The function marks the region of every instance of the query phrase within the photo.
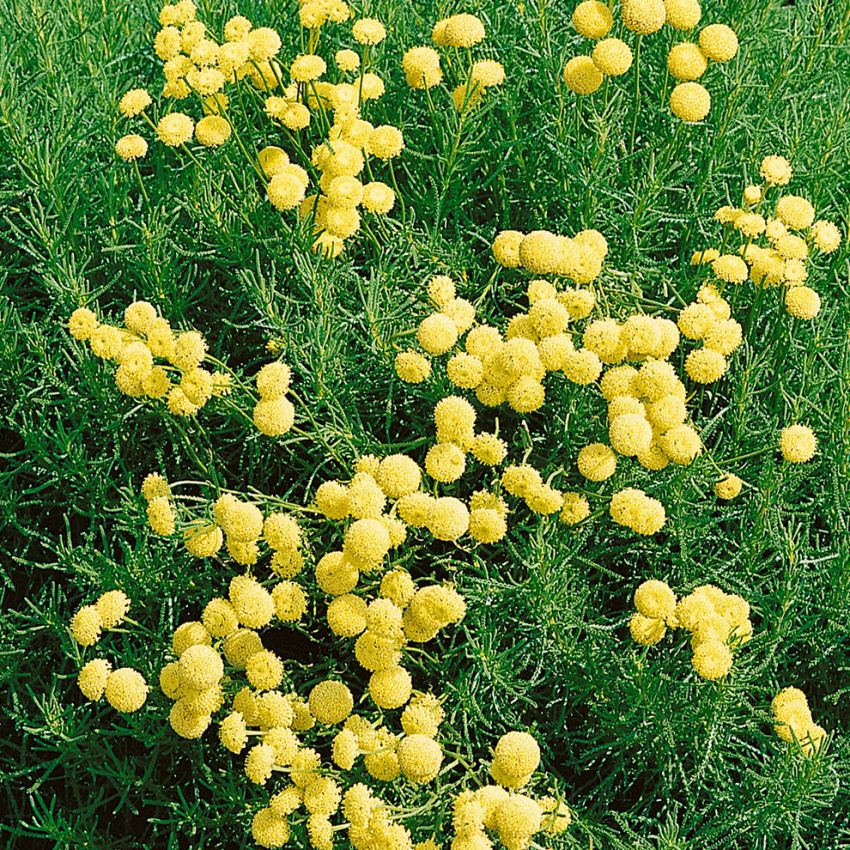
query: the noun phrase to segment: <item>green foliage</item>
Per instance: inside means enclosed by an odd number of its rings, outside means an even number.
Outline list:
[[[217,564],[197,561],[147,531],[137,489],[147,471],[258,490],[304,504],[320,481],[348,474],[357,455],[404,449],[423,460],[434,403],[449,386],[410,389],[395,379],[391,360],[423,312],[423,283],[431,274],[450,273],[484,316],[496,321],[522,303],[524,280],[510,270],[495,272],[488,245],[499,228],[600,229],[612,248],[603,279],[606,310],[619,318],[636,309],[672,316],[699,288],[689,253],[714,243],[713,209],[736,199],[764,154],[781,153],[795,165],[794,188],[847,232],[850,189],[850,6],[847,1],[705,0],[705,20],[732,23],[744,47],[734,62],[710,69],[713,109],[704,126],[678,126],[666,108],[665,35],[643,41],[640,115],[632,148],[633,75],[578,103],[558,81],[565,59],[587,49],[568,23],[573,4],[475,2],[463,7],[486,20],[489,52],[505,64],[508,80],[471,118],[462,135],[448,103],[433,117],[424,98],[405,87],[399,59],[406,48],[426,41],[443,5],[374,0],[364,11],[392,24],[378,65],[389,86],[373,117],[401,124],[408,145],[397,170],[401,203],[369,239],[362,236],[334,263],[316,258],[305,235],[266,203],[249,168],[237,170],[218,151],[203,171],[158,145],[141,164],[146,200],[130,167],[114,158],[111,145],[126,130],[114,104],[129,86],[160,84],[149,48],[157,9],[89,0],[0,0],[0,398],[2,406],[0,485],[0,769],[5,846],[27,848],[247,847],[252,800],[232,759],[216,747],[177,739],[166,725],[166,705],[129,717],[83,701],[74,683],[80,652],[65,629],[72,611],[102,590],[120,587],[132,597],[139,629],[112,637],[114,653],[152,679],[172,631],[230,579]],[[688,850],[850,848],[848,633],[848,441],[848,254],[846,241],[813,280],[825,306],[812,324],[791,320],[774,292],[742,291],[734,308],[747,336],[724,380],[701,394],[695,419],[708,449],[692,468],[623,475],[622,481],[662,496],[670,520],[654,538],[636,540],[603,516],[574,531],[516,510],[507,546],[435,550],[439,569],[454,577],[470,608],[463,624],[428,649],[441,663],[421,667],[447,696],[448,723],[466,742],[463,758],[480,763],[503,730],[528,727],[542,743],[544,766],[564,790],[577,822],[558,843],[565,848]],[[301,432],[274,442],[215,412],[184,424],[118,393],[107,370],[67,335],[64,322],[75,307],[92,303],[113,320],[133,297],[149,299],[177,326],[203,331],[214,355],[251,375],[269,358],[264,345],[276,338],[296,376]],[[652,576],[683,590],[710,581],[751,601],[756,632],[727,679],[716,685],[695,679],[681,634],[645,651],[629,641],[626,626],[635,585]],[[550,394],[545,415],[499,414],[502,430],[546,472],[572,468],[578,447],[605,434],[605,407],[598,394],[563,384]],[[801,686],[831,738],[816,758],[800,759],[771,730],[769,702],[780,686]],[[761,450],[792,420],[810,423],[820,439],[816,460],[796,468]],[[732,460],[748,486],[736,502],[721,505],[710,492],[718,470]],[[286,33],[295,5],[250,1],[237,11]],[[237,10],[209,5],[214,20]]]

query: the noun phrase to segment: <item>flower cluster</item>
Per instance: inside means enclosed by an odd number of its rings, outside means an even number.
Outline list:
[[[711,62],[723,63],[731,60],[738,52],[738,39],[734,31],[724,24],[711,24],[700,29],[697,43],[686,41],[678,42],[671,47],[667,59],[667,71],[677,82],[670,95],[670,108],[674,115],[685,122],[700,122],[709,114],[712,100],[707,89],[695,81],[702,77]],[[615,25],[614,13],[609,5],[598,0],[583,0],[573,11],[572,24],[580,35],[595,42],[591,55],[579,55],[570,59],[562,71],[567,88],[579,95],[588,95],[598,90],[607,77],[619,77],[627,73],[633,65],[633,51],[627,42],[610,34]],[[620,36],[630,32],[640,38],[660,31],[665,24],[677,31],[691,31],[697,26],[702,16],[699,0],[622,0],[619,11]]]
[[[734,657],[732,652],[749,640],[753,633],[749,604],[740,596],[726,593],[711,584],[695,588],[691,593],[677,601],[676,595],[665,582],[653,579],[643,583],[635,590],[634,603],[637,610],[629,622],[631,636],[637,643],[647,646],[657,644],[664,638],[667,628],[681,628],[691,633],[692,665],[701,678],[712,681],[725,677],[731,669]]]
[[[512,731],[502,736],[497,743],[489,771],[496,784],[485,784],[473,791],[464,791],[454,797],[452,818],[455,836],[452,842],[452,848],[491,847],[492,843],[489,833],[494,835],[502,846],[511,850],[524,850],[531,845],[536,834],[543,832],[549,835],[562,834],[573,820],[569,808],[551,795],[537,798],[521,791],[531,780],[540,763],[540,749],[534,738],[526,732]]]
[[[68,321],[69,332],[75,339],[87,342],[94,356],[116,363],[115,382],[121,392],[131,397],[164,400],[170,413],[183,417],[193,416],[213,398],[228,395],[232,386],[232,376],[223,372],[212,372],[201,367],[207,356],[207,342],[198,331],[175,331],[167,320],[159,316],[154,306],[144,301],[135,301],[124,311],[124,327],[118,327],[100,322],[94,312],[84,307],[74,310]]]
[[[123,713],[132,713],[141,708],[147,699],[148,687],[142,674],[129,667],[113,670],[110,662],[103,658],[96,658],[86,663],[81,669],[77,678],[78,687],[86,699],[97,703],[103,696],[114,709]],[[101,639],[103,631],[114,629],[124,623],[131,604],[129,597],[121,590],[111,590],[101,595],[94,603],[82,606],[70,620],[70,632],[75,641],[84,648],[94,646]]]
[[[100,640],[103,630],[110,630],[115,628],[123,623],[129,610],[130,600],[121,590],[113,590],[102,594],[94,603],[83,606],[73,616],[70,623],[70,630],[73,638],[80,646],[87,647],[93,646]]]
[[[743,332],[740,324],[732,318],[730,305],[721,295],[716,285],[707,282],[698,291],[695,301],[688,305],[679,313],[678,326],[681,334],[690,340],[702,342],[702,346],[689,352],[685,362],[685,369],[689,377],[697,384],[709,384],[721,379],[728,369],[727,358],[739,348],[743,341]]]
[[[452,539],[455,507],[463,509],[467,524],[474,525],[476,512],[487,512],[480,494],[473,495],[471,513],[458,499],[437,499],[421,491],[422,473],[418,465],[405,455],[360,458],[349,484],[328,480],[315,491],[315,508],[342,537],[342,547],[319,558],[313,575],[318,589],[330,598],[325,615],[332,634],[350,645],[354,660],[369,676],[366,694],[356,700],[352,682],[326,677],[302,693],[286,660],[263,645],[263,631],[276,623],[300,624],[308,613],[307,588],[294,580],[303,569],[304,530],[290,515],[275,511],[264,515],[258,506],[225,493],[212,505],[213,524],[191,521],[183,527],[187,550],[200,558],[216,554],[225,538],[231,555],[240,563],[258,564],[261,538],[271,550],[270,568],[280,579],[263,582],[247,573],[230,580],[227,596],[210,598],[199,619],[184,622],[172,633],[171,656],[158,676],[161,690],[172,701],[168,723],[181,738],[197,739],[216,723],[222,747],[244,757],[244,773],[249,783],[268,787],[281,773],[288,781],[274,788],[252,820],[252,836],[261,847],[280,847],[289,839],[294,824],[303,825],[312,848],[330,850],[333,833],[345,828],[356,850],[379,850],[391,838],[393,847],[414,850],[412,835],[375,790],[379,784],[401,782],[416,786],[432,783],[443,768],[443,750],[438,738],[444,714],[440,697],[414,690],[412,674],[402,665],[405,646],[431,641],[440,630],[464,617],[465,601],[449,584],[418,585],[404,568],[387,565],[391,550],[403,545],[407,537],[406,523],[424,515],[435,538]],[[499,740],[490,771],[498,784],[475,792],[462,792],[454,803],[457,838],[494,831],[506,847],[526,847],[533,835],[542,829],[557,835],[570,825],[570,811],[552,796],[537,800],[519,793],[539,766],[540,751],[530,734],[513,732]],[[174,511],[184,509],[164,478],[155,473],[146,478],[142,488],[152,521],[152,504],[169,511],[171,534],[176,530]],[[439,435],[457,438],[467,425],[451,403],[434,413]],[[470,819],[466,827],[457,817],[462,809]],[[266,373],[259,385],[282,376]],[[329,753],[331,764],[324,766],[322,753]]]
[[[813,260],[817,254],[830,254],[840,247],[841,235],[835,224],[824,219],[816,220],[816,211],[809,201],[798,195],[779,195],[777,188],[788,185],[793,174],[790,164],[781,156],[767,156],[760,165],[761,182],[744,188],[741,206],[721,206],[713,216],[724,228],[720,248],[709,248],[695,253],[690,262],[710,269],[718,287],[741,284],[749,280],[760,288],[783,287],[785,308],[793,317],[803,320],[813,320],[821,308],[820,296],[807,282]]]
[[[335,53],[336,83],[328,79],[329,63],[317,52],[323,27],[348,21],[353,12],[343,0],[308,0],[299,7],[299,22],[309,51],[295,56],[285,69],[281,60],[282,38],[273,28],[255,26],[246,18],[238,15],[226,21],[220,38],[198,19],[193,0],[183,0],[164,6],[160,14],[161,28],[154,38],[154,51],[163,64],[165,83],[161,97],[174,101],[197,100],[204,116],[196,121],[184,111],[165,112],[155,123],[149,112],[154,100],[145,89],[131,89],[119,101],[119,111],[127,120],[139,117],[148,123],[163,146],[184,147],[194,138],[202,147],[219,148],[235,134],[239,148],[262,180],[266,198],[280,211],[299,209],[300,218],[311,219],[314,251],[333,258],[341,253],[345,242],[361,228],[359,209],[382,216],[394,208],[395,192],[381,181],[360,182],[359,176],[365,167],[370,174],[377,162],[387,162],[399,154],[404,145],[400,130],[390,125],[375,127],[363,117],[367,102],[379,99],[386,92],[382,78],[369,69],[372,50],[387,36],[382,22],[368,18],[355,21],[350,32],[361,52],[347,47]],[[286,149],[271,144],[252,154],[228,106],[237,89],[240,101],[260,102],[262,109],[253,111],[258,119],[262,114],[292,143],[291,150],[303,158],[302,165],[291,161]],[[132,162],[145,156],[149,145],[141,135],[129,134],[116,142],[116,154]],[[315,124],[326,130],[324,141],[314,145],[308,161],[305,151],[312,148],[304,133]],[[311,179],[307,168],[316,168],[319,193],[306,196]]]
[[[448,63],[449,73],[457,75],[456,85],[452,88],[451,98],[458,113],[464,113],[479,103],[489,89],[501,85],[505,79],[505,70],[500,62],[490,59],[479,59],[461,71],[452,62]],[[468,51],[482,42],[486,36],[483,22],[475,15],[462,13],[437,21],[432,30],[432,42],[438,49],[463,48]],[[429,90],[443,83],[443,72],[439,50],[426,46],[418,46],[406,51],[402,61],[402,69],[408,84],[412,89]]]
[[[117,327],[100,322],[94,312],[84,306],[75,310],[68,320],[69,333],[77,340],[87,342],[92,353],[102,359],[116,363],[115,382],[121,392],[131,397],[165,401],[167,412],[180,417],[194,417],[211,399],[229,397],[235,385],[233,373],[208,354],[206,339],[197,331],[174,331],[167,320],[159,316],[154,306],[144,301],[135,301],[124,311],[124,327]],[[280,360],[260,368],[255,378],[259,401],[253,401],[253,421],[260,432],[269,436],[281,436],[292,428],[295,412],[292,403],[286,396],[290,383],[290,368]],[[206,362],[221,367],[214,371],[203,367]]]
[[[785,687],[773,698],[771,706],[775,723],[774,728],[779,738],[786,742],[798,745],[806,757],[811,757],[819,751],[827,736],[826,729],[814,723],[806,696],[801,690],[795,687]]]

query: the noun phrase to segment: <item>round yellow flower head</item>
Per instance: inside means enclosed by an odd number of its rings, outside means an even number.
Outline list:
[[[698,0],[664,0],[666,11],[666,22],[675,29],[682,30],[690,30],[698,24],[701,17],[701,9]]]
[[[763,179],[770,185],[787,185],[790,181],[793,172],[790,163],[783,157],[775,155],[770,155],[763,159],[760,166],[760,173]]]
[[[786,289],[785,300],[785,305],[788,312],[797,319],[810,320],[816,317],[820,311],[821,303],[820,298],[814,290],[806,286],[793,286]]]
[[[100,613],[97,607],[93,605],[88,605],[80,608],[71,619],[70,626],[71,633],[76,642],[82,646],[92,646],[100,639],[103,626]]]
[[[238,619],[235,611],[229,601],[221,598],[214,598],[205,606],[202,616],[202,623],[211,637],[225,637],[235,632],[239,626]]]
[[[436,50],[430,47],[413,47],[404,54],[402,62],[402,68],[409,87],[416,89],[427,89],[439,84],[442,79],[442,71],[440,65],[440,57]]]
[[[384,26],[380,21],[370,18],[365,18],[355,22],[352,28],[352,34],[355,40],[361,44],[366,45],[377,45],[386,38],[386,30]]]
[[[670,73],[675,79],[682,81],[693,81],[699,79],[705,72],[708,64],[705,56],[698,46],[689,42],[682,42],[673,46],[668,53],[667,66]]]
[[[222,745],[229,751],[235,754],[240,754],[243,750],[247,743],[247,728],[245,720],[242,714],[235,710],[222,720],[219,726],[219,739]]]
[[[235,576],[230,582],[229,597],[231,603],[241,624],[249,628],[261,628],[270,622],[275,612],[274,602],[271,594],[254,579],[247,575]]]
[[[725,254],[720,256],[711,263],[712,271],[722,280],[728,283],[741,283],[747,280],[749,274],[749,270],[745,261],[740,257],[730,254]]]
[[[504,517],[497,510],[489,508],[477,508],[470,511],[469,526],[469,532],[471,537],[478,542],[489,544],[496,542],[504,537],[507,532],[507,524]]]
[[[520,794],[512,794],[496,806],[494,818],[500,841],[508,848],[520,848],[528,846],[532,835],[539,830],[542,824],[543,813],[539,803],[531,798]]]
[[[322,57],[312,54],[298,55],[290,67],[290,74],[294,82],[305,83],[310,82],[319,78],[326,72],[327,68],[325,61]]]
[[[143,676],[137,671],[131,668],[120,668],[110,673],[107,679],[104,690],[105,696],[110,705],[118,711],[125,713],[135,712],[143,706],[147,698],[148,688]]]
[[[612,476],[616,470],[617,459],[613,450],[602,443],[592,443],[582,448],[579,453],[577,461],[578,468],[581,475],[591,481],[598,482],[606,480]]]
[[[434,537],[440,540],[448,541],[457,539],[469,529],[469,512],[466,506],[458,499],[451,497],[441,497],[436,499],[431,503],[427,518],[427,527]]]
[[[832,253],[840,246],[841,240],[841,235],[839,229],[831,222],[824,220],[818,220],[812,226],[811,234],[817,248],[824,253]]]
[[[412,782],[422,784],[430,782],[438,775],[442,760],[442,751],[440,746],[433,738],[420,734],[413,734],[405,737],[399,742],[397,751],[399,766],[403,775]]]
[[[251,59],[258,63],[267,62],[279,53],[281,46],[280,36],[273,29],[266,27],[259,27],[248,32],[244,39],[248,47]]]
[[[197,690],[204,690],[212,687],[220,681],[224,672],[223,663],[217,652],[208,645],[197,644],[187,648],[180,656],[180,677],[182,682]]]
[[[668,620],[673,616],[677,602],[675,594],[666,582],[652,579],[644,582],[634,591],[634,603],[639,613],[649,618]]]
[[[197,140],[201,145],[209,147],[217,147],[225,143],[229,138],[231,134],[231,127],[229,121],[224,117],[217,115],[208,115],[199,121],[195,127],[195,135]]]
[[[657,644],[663,639],[666,633],[666,627],[664,619],[648,617],[637,611],[629,620],[629,629],[633,640],[640,645],[648,646]]]
[[[335,61],[339,69],[344,72],[348,72],[356,70],[360,65],[360,57],[354,50],[346,49],[341,49],[335,53]]]
[[[506,230],[498,233],[493,242],[492,247],[492,251],[495,259],[498,264],[504,267],[511,268],[516,268],[523,264],[520,254],[520,247],[525,235],[518,231]]]
[[[619,524],[627,527],[639,534],[648,536],[654,534],[662,528],[666,521],[666,514],[662,505],[659,501],[647,496],[641,489],[627,488],[612,496],[609,511],[612,519]]]
[[[592,53],[592,59],[597,68],[606,76],[614,77],[623,75],[630,69],[633,59],[631,50],[625,42],[616,38],[605,38],[596,45]]]
[[[604,79],[603,73],[590,56],[581,55],[572,58],[566,64],[563,71],[564,82],[571,91],[579,95],[589,95],[599,89]],[[551,273],[547,270],[528,269],[535,273]]]
[[[725,374],[727,367],[727,361],[723,354],[717,351],[707,347],[690,352],[687,357],[685,366],[688,376],[697,383],[704,384],[712,383],[718,380]]]
[[[710,59],[717,62],[725,62],[730,60],[737,54],[739,45],[737,36],[733,30],[724,24],[713,24],[705,27],[700,31],[699,38],[700,47],[705,55]]]
[[[113,590],[105,593],[98,598],[95,605],[104,629],[112,629],[123,622],[130,607],[131,602],[125,593],[119,590]]]
[[[202,645],[211,646],[211,640],[210,635],[202,623],[195,621],[189,621],[181,624],[174,632],[172,639],[172,649],[175,655],[180,656],[189,648],[196,645]]]
[[[691,123],[700,122],[708,115],[711,105],[711,99],[708,91],[701,84],[694,82],[683,82],[675,86],[670,96],[670,107],[672,112],[683,121]]]
[[[562,522],[568,525],[575,525],[581,522],[590,515],[590,507],[589,503],[585,497],[578,493],[573,492],[563,493],[563,504],[559,515]]]
[[[692,661],[693,666],[699,676],[704,679],[714,681],[724,677],[732,667],[733,656],[727,644],[719,640],[709,639],[700,643],[694,651]]]
[[[225,24],[224,29],[224,37],[227,42],[236,42],[244,40],[250,32],[253,25],[247,18],[238,15],[230,18]]]
[[[783,428],[780,437],[780,449],[784,459],[792,463],[803,463],[812,459],[817,451],[817,438],[808,426],[796,424]]]
[[[326,680],[314,686],[310,692],[308,700],[310,712],[317,721],[326,725],[335,725],[342,722],[350,715],[353,708],[353,697],[347,686],[341,682],[330,680]]]
[[[268,650],[262,650],[252,655],[247,659],[246,668],[246,675],[251,686],[258,690],[271,690],[277,688],[283,680],[283,664],[276,654]]]
[[[486,59],[476,61],[470,70],[470,80],[473,86],[476,86],[482,89],[500,85],[504,82],[505,76],[504,66],[500,62],[493,60]]]
[[[156,130],[157,136],[162,143],[170,147],[176,147],[191,141],[194,131],[194,123],[190,117],[180,112],[174,112],[164,116],[159,120]]]
[[[737,497],[741,492],[743,485],[743,481],[736,475],[729,473],[714,484],[714,491],[717,498],[728,501]]]
[[[361,598],[348,593],[339,596],[330,603],[327,612],[328,623],[332,631],[340,637],[355,637],[364,631],[366,627],[366,617],[367,603]]]
[[[211,557],[217,554],[223,544],[223,532],[217,525],[205,522],[201,520],[188,526],[184,530],[184,541],[188,552],[196,557],[202,558]]]
[[[134,161],[142,158],[147,155],[148,147],[147,141],[142,136],[135,134],[129,134],[118,139],[115,145],[115,151],[117,156],[121,159],[128,162]]]
[[[86,308],[81,307],[75,310],[69,318],[68,325],[69,331],[74,338],[80,341],[88,340],[97,329],[99,325],[98,320],[94,312]]]
[[[394,666],[381,670],[373,672],[369,681],[369,693],[376,705],[380,708],[389,710],[399,708],[409,700],[412,690],[412,683],[410,675],[405,669],[399,666]]]
[[[458,333],[455,323],[447,316],[441,313],[433,313],[422,320],[417,330],[417,341],[427,353],[434,355],[440,355],[449,351],[457,343]]]
[[[471,14],[459,14],[446,19],[440,33],[440,43],[434,38],[435,43],[439,46],[447,46],[463,48],[473,47],[485,38],[485,27],[479,18]]]
[[[636,413],[627,413],[614,418],[609,427],[609,439],[613,448],[619,453],[628,457],[632,457],[647,451],[652,441],[653,435],[651,426],[644,416]]]
[[[791,230],[801,230],[810,227],[814,221],[815,210],[809,201],[799,196],[787,195],[779,199],[776,206],[776,216]]]
[[[253,421],[259,431],[267,436],[278,437],[288,432],[293,426],[295,413],[293,404],[285,397],[273,400],[262,400],[253,409]]]
[[[77,678],[77,683],[80,690],[87,699],[93,701],[99,701],[104,693],[106,683],[111,671],[111,665],[106,659],[94,659],[83,666]]]
[[[399,155],[404,147],[403,135],[399,129],[390,125],[382,125],[377,127],[371,132],[366,145],[366,152],[369,154],[385,161],[393,158]]]
[[[572,23],[577,32],[584,37],[596,40],[604,38],[613,27],[613,17],[608,5],[598,0],[583,0],[574,10],[572,16]]]
[[[119,110],[124,117],[131,118],[141,114],[152,102],[150,95],[145,89],[132,89],[124,94],[119,102]]]
[[[624,26],[635,33],[645,35],[657,32],[664,25],[666,18],[666,9],[663,0],[624,0],[621,10],[621,15]]]
[[[562,248],[559,238],[554,234],[548,231],[538,230],[525,235],[520,242],[519,249],[520,260],[523,267],[528,271],[534,274],[552,274],[556,272],[560,263]],[[590,64],[597,75],[601,76],[589,57],[576,57],[586,59]]]
[[[530,777],[540,764],[540,749],[535,739],[528,733],[516,731],[506,733],[500,738],[494,750],[494,755],[490,770],[495,779],[504,787],[519,788],[526,784]]]

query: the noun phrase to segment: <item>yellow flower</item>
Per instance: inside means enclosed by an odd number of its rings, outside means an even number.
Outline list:
[[[563,72],[563,79],[569,89],[578,95],[588,95],[599,89],[604,79],[603,74],[590,56],[575,56],[566,63]],[[542,270],[536,273],[547,273]]]
[[[730,60],[737,54],[739,45],[737,36],[733,30],[724,24],[712,24],[700,30],[699,39],[700,46],[703,52],[709,59],[719,62],[725,62]]]
[[[119,110],[123,116],[130,118],[137,116],[150,106],[152,101],[148,92],[143,89],[132,89],[124,94],[119,102]]]
[[[824,220],[815,221],[812,227],[811,234],[817,248],[824,253],[831,253],[839,248],[841,241],[841,235],[836,225],[831,222]]]
[[[810,227],[814,220],[815,211],[810,202],[800,196],[786,195],[779,199],[776,206],[776,215],[790,230],[801,230]]]
[[[624,26],[635,33],[646,35],[656,32],[664,25],[666,18],[666,10],[663,0],[623,0],[621,15]]]
[[[734,499],[740,494],[743,484],[742,480],[734,474],[729,473],[714,484],[714,491],[717,498],[728,501]]]
[[[701,17],[701,9],[698,0],[664,0],[666,9],[666,22],[671,26],[679,30],[687,30],[691,29],[697,25]]]
[[[694,651],[692,659],[693,667],[701,678],[713,681],[717,680],[725,676],[731,668],[733,659],[732,654],[725,642],[713,639],[708,639],[700,643]]]
[[[370,18],[365,18],[355,22],[352,28],[352,34],[355,40],[361,44],[366,45],[377,45],[386,38],[386,30],[384,26],[380,21]]]
[[[156,130],[157,136],[162,143],[171,147],[181,146],[191,140],[194,132],[194,123],[190,117],[180,112],[175,112],[164,115],[159,121]]]
[[[407,82],[410,87],[416,89],[427,89],[439,84],[442,79],[442,73],[439,54],[432,48],[423,46],[412,48],[405,53],[402,60],[402,68]]]
[[[470,14],[459,14],[451,17],[435,25],[433,39],[440,46],[447,46],[465,48],[474,46],[485,38],[485,27],[479,18]],[[438,36],[437,29],[441,23],[442,27]]]
[[[88,700],[99,701],[103,695],[107,681],[111,671],[111,665],[106,659],[94,659],[83,666],[78,675],[77,682],[79,689]]]
[[[616,456],[612,449],[601,443],[591,443],[580,450],[577,461],[578,468],[581,475],[591,481],[600,482],[610,478],[616,470]]]
[[[816,317],[820,310],[821,302],[817,292],[806,286],[792,286],[787,289],[785,296],[785,305],[788,312],[797,319],[810,320]]]
[[[807,426],[798,424],[785,427],[782,431],[780,437],[780,449],[784,459],[792,463],[803,463],[812,459],[817,449],[817,439],[812,430]]]
[[[319,722],[328,725],[335,725],[342,722],[350,715],[353,708],[353,697],[347,686],[341,682],[330,680],[326,680],[314,686],[310,692],[308,700],[310,712]]]
[[[670,96],[670,107],[675,116],[684,121],[691,123],[702,121],[709,113],[712,100],[707,90],[700,83],[690,82],[684,82],[675,86]]]
[[[312,81],[318,79],[326,72],[327,68],[325,61],[320,56],[312,54],[298,55],[290,67],[290,74],[293,81],[303,83]]]
[[[616,38],[607,38],[598,42],[592,53],[592,60],[598,69],[607,76],[615,77],[623,75],[630,69],[633,60],[631,50],[625,42]]]
[[[789,161],[781,156],[771,155],[763,159],[760,166],[760,173],[763,179],[770,185],[787,185],[792,176],[792,170]]]
[[[130,668],[119,668],[108,675],[104,690],[105,696],[110,705],[117,710],[124,713],[131,713],[136,711],[144,705],[148,692],[147,684],[139,672]]]
[[[654,645],[661,641],[666,633],[665,619],[648,617],[638,612],[630,618],[629,625],[630,633],[633,639],[636,643],[647,646]]]
[[[572,23],[577,32],[584,37],[596,40],[604,38],[613,27],[613,16],[608,6],[599,0],[583,0],[574,10],[572,16]]]
[[[199,121],[195,127],[195,135],[197,140],[201,145],[209,147],[215,147],[220,146],[228,140],[231,134],[231,126],[228,120],[218,115],[208,115]]]
[[[428,736],[419,734],[405,736],[400,742],[397,750],[399,766],[403,775],[412,782],[419,784],[427,783],[433,780],[439,772],[443,755],[439,744]]]
[[[346,49],[341,49],[335,53],[335,61],[339,69],[344,72],[355,71],[360,65],[360,57],[354,50]]]
[[[667,66],[670,73],[675,79],[683,81],[693,81],[699,79],[705,72],[707,68],[707,61],[705,56],[698,46],[689,42],[682,42],[673,46],[668,53]]]

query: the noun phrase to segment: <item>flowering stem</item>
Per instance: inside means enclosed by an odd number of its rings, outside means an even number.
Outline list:
[[[634,172],[634,165],[632,159],[634,155],[637,126],[640,109],[640,62],[641,54],[642,34],[638,34],[636,39],[634,67],[635,67],[635,86],[633,108],[633,119],[630,138],[629,153],[630,170],[633,175]]]

